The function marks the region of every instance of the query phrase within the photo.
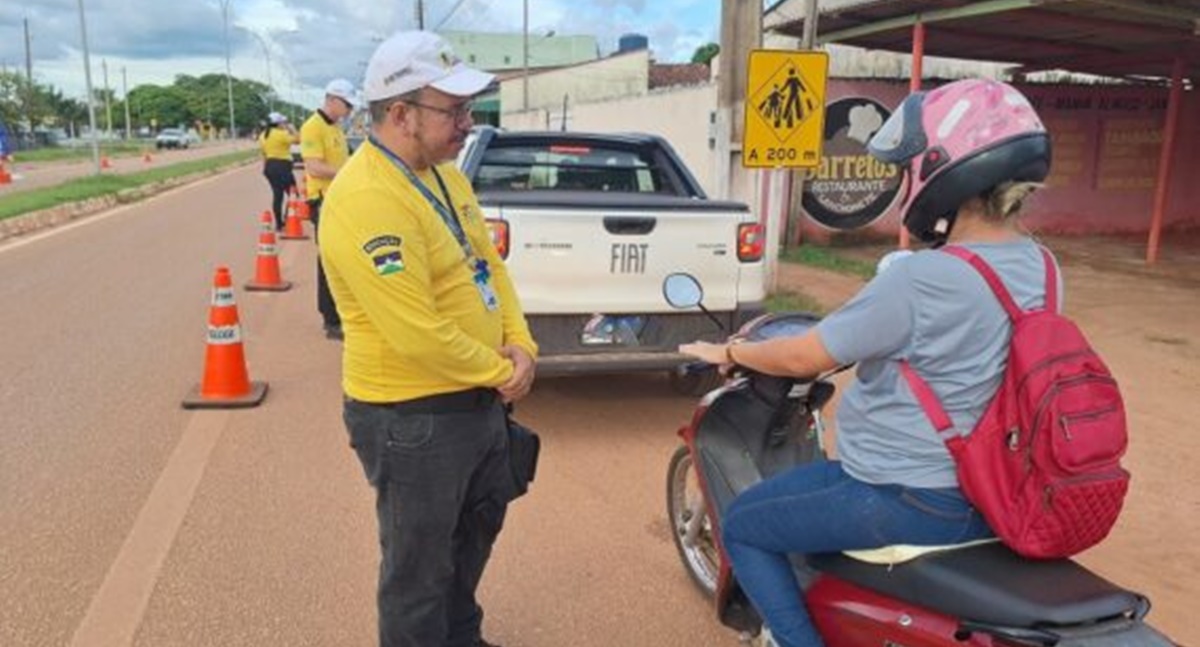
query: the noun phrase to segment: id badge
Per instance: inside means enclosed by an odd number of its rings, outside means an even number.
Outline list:
[[[496,293],[488,282],[477,282],[476,285],[479,291],[481,299],[485,307],[489,311],[494,311],[498,309],[500,304]]]

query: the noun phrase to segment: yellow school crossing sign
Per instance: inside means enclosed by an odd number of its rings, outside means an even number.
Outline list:
[[[810,168],[819,166],[823,138],[826,86],[828,71],[828,53],[822,52],[784,50],[755,50],[750,53],[743,137],[743,167],[777,167]]]

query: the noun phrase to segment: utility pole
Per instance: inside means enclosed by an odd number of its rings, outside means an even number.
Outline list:
[[[229,10],[230,0],[221,0],[222,17],[224,27],[225,55],[227,83],[227,96],[229,115],[229,138],[232,139],[236,137],[236,126],[235,122],[230,61],[229,26]]]
[[[102,59],[102,67],[105,93],[104,98],[106,114],[106,132],[108,137],[111,138],[112,130],[111,92],[109,85],[107,64],[106,59]]]
[[[77,0],[78,9],[80,18],[82,47],[85,69],[85,80],[87,95],[94,167],[94,172],[98,175],[101,171],[99,149],[96,130],[95,110],[90,67],[90,57],[87,39],[86,22],[83,0]]]
[[[29,26],[28,18],[24,18],[24,38],[26,61],[26,79],[27,81],[25,101],[25,107],[27,122],[27,134],[32,139],[34,135],[33,101],[34,93],[34,89],[32,75],[32,62]]]
[[[801,233],[803,213],[803,190],[806,171],[793,171],[789,173],[786,191],[788,198],[788,223],[789,233],[784,242],[785,249],[798,245],[801,241]],[[800,51],[811,51],[815,48],[819,17],[818,0],[805,0],[805,15],[801,40],[799,46]]]
[[[125,119],[125,136],[126,140],[132,139],[131,129],[130,106],[129,95],[127,81],[126,67],[122,66],[121,71],[122,75]]]
[[[762,18],[762,0],[723,0],[722,8],[719,63],[718,68],[718,105],[715,117],[716,181],[718,198],[728,199],[740,189],[748,191],[750,174],[738,164],[732,164],[734,157],[741,158],[740,145],[744,123],[745,94],[747,81],[747,62],[750,51],[761,46]]]
[[[414,7],[415,20],[418,30],[424,30],[424,5],[423,0],[416,0]]]
[[[522,110],[525,111],[529,109],[529,12],[528,0],[523,0],[523,66],[522,89],[523,95],[522,106]]]

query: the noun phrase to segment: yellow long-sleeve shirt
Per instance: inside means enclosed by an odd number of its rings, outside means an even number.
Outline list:
[[[497,351],[503,344],[520,346],[536,358],[537,347],[531,336],[510,278],[494,247],[468,179],[449,162],[438,167],[474,253],[488,262],[493,287],[501,307],[488,311],[458,242],[433,207],[384,154],[372,144],[364,144],[339,172],[325,198],[320,223],[319,248],[327,279],[341,317],[345,337],[343,351],[343,389],[351,398],[369,402],[393,402],[472,388],[501,386],[512,377],[512,364]],[[437,197],[442,196],[434,174],[428,170],[416,174]]]
[[[301,125],[300,134],[301,155],[303,159],[319,159],[335,169],[339,169],[348,160],[349,152],[344,133],[339,126],[325,115],[321,110],[317,110]],[[314,200],[321,198],[331,183],[330,179],[317,177],[306,172],[306,181],[307,199]]]

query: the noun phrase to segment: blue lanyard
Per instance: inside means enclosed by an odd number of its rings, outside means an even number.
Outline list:
[[[425,198],[439,215],[449,229],[462,249],[469,263],[475,255],[453,208],[450,196],[436,169],[432,170],[439,183],[445,202],[440,201],[403,160],[379,142],[371,135],[367,140],[401,171]]]

